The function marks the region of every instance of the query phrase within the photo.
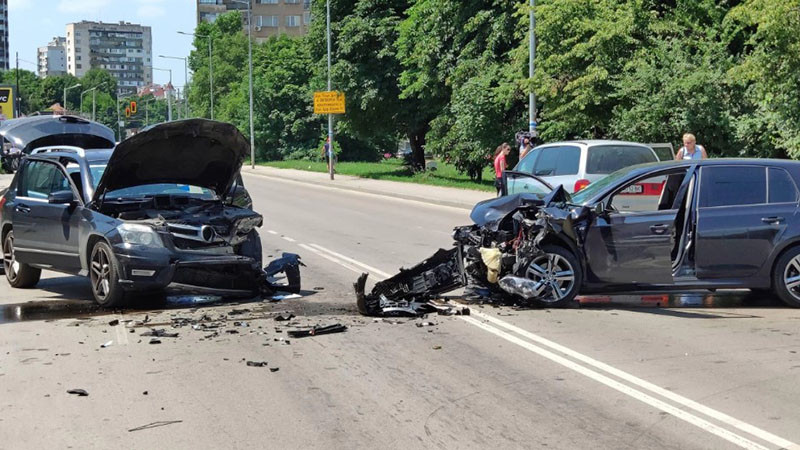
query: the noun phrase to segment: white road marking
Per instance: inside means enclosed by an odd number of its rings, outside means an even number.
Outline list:
[[[608,373],[637,386],[659,395],[681,405],[750,434],[770,443],[782,448],[800,449],[799,445],[792,442],[706,406],[646,381],[640,378],[549,340],[490,315],[475,311],[471,311],[472,315],[482,318],[539,344],[543,345],[575,359],[585,364]]]
[[[359,274],[363,273],[363,270],[345,263],[318,250],[309,246],[305,244],[299,244],[300,247],[311,252],[315,253],[315,254],[356,273]]]
[[[279,233],[273,230],[267,230],[268,233],[274,235],[278,235]]]
[[[676,417],[743,448],[750,449],[766,449],[766,447],[690,413],[682,410],[665,402],[576,363],[566,358],[523,340],[518,337],[468,316],[457,316],[464,321],[561,365],[653,407]]]
[[[352,264],[362,267],[368,271],[375,274],[388,279],[391,275],[378,269],[366,264],[353,259],[329,249],[328,249],[317,244],[311,244],[311,246],[319,250],[330,254],[338,258],[346,261]]]
[[[667,390],[587,356],[497,318],[472,309],[471,316],[458,316],[464,321],[529,350],[640,401],[672,415],[741,447],[751,449],[766,449],[762,445],[710,422],[703,418],[673,406],[661,400],[543,348],[537,346],[514,335],[473,318],[479,317],[577,360],[672,401],[779,447],[789,449],[800,449],[797,444],[723,413]],[[389,274],[361,262],[315,244],[308,245],[300,244],[301,247],[354,272],[361,273],[360,269],[340,260],[344,260],[373,272],[378,280],[389,278]]]
[[[283,239],[289,242],[294,243],[296,242],[296,240],[290,237],[286,236],[281,236]]]

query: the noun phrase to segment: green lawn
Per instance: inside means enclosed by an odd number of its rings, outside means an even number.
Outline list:
[[[402,161],[395,158],[378,162],[341,162],[336,165],[336,174],[356,176],[366,178],[405,182],[486,191],[494,191],[493,181],[494,177],[492,168],[485,168],[482,182],[473,182],[464,174],[459,173],[453,165],[439,162],[436,170],[419,173],[414,173],[403,166]],[[286,160],[258,163],[267,166],[327,173],[327,166],[325,162],[294,160]]]

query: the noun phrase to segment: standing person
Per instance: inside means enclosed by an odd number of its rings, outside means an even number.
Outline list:
[[[530,138],[526,136],[523,139],[521,147],[520,145],[519,160],[521,161],[525,156],[532,148],[532,144]]]
[[[322,147],[322,155],[323,159],[327,161],[328,169],[330,171],[331,160],[330,155],[330,136],[328,136],[323,146]]]
[[[506,142],[498,146],[494,154],[494,167],[496,179],[495,180],[495,186],[497,190],[497,196],[499,197],[502,193],[502,179],[503,173],[507,168],[506,156],[510,153],[511,148]]]
[[[690,133],[683,134],[683,147],[680,148],[675,158],[677,160],[694,160],[707,159],[708,157],[706,151],[703,146],[697,144],[695,136]]]

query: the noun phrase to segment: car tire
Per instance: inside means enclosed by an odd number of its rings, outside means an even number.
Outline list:
[[[15,256],[13,230],[10,230],[3,239],[3,267],[7,280],[12,287],[24,289],[34,287],[40,279],[41,275],[41,269],[32,267],[27,264],[20,263],[16,261]]]
[[[772,281],[775,292],[781,299],[786,304],[793,307],[800,307],[800,246],[792,247],[782,255],[780,257],[775,265],[772,275]]]
[[[89,261],[90,265],[89,269],[92,291],[95,300],[100,306],[110,308],[123,306],[125,302],[125,293],[119,281],[119,265],[111,247],[104,241],[100,240],[94,245],[90,255]]]
[[[544,280],[551,283],[557,283],[558,293],[552,287],[537,300],[541,304],[546,306],[561,307],[570,306],[579,292],[583,282],[583,274],[582,269],[577,259],[571,251],[561,246],[545,245],[542,249],[542,255],[535,257],[525,270],[523,275],[527,278],[537,281]]]

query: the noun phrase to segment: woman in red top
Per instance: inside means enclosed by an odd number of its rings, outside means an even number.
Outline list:
[[[510,153],[511,147],[506,143],[504,143],[496,148],[494,156],[494,167],[496,179],[495,180],[495,186],[497,190],[497,195],[500,196],[502,191],[502,177],[503,173],[507,168],[506,156]]]

